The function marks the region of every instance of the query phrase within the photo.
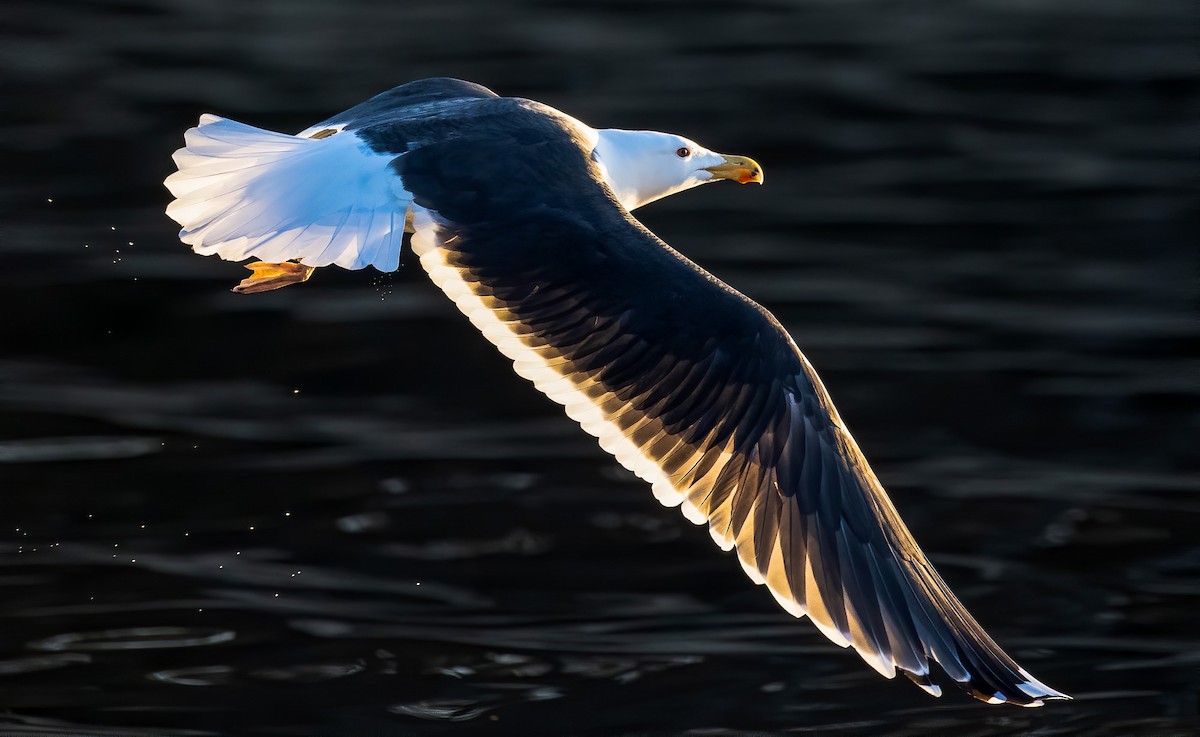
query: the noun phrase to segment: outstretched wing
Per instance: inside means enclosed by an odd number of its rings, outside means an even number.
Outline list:
[[[613,200],[576,140],[514,139],[452,142],[422,148],[399,159],[397,169],[415,200],[413,249],[432,279],[537,388],[559,403],[623,465],[651,484],[657,498],[707,527],[721,548],[735,550],[746,572],[795,616],[807,615],[834,643],[854,647],[869,664],[890,679],[899,669],[932,694],[941,694],[930,678],[929,661],[936,661],[962,687],[981,700],[1033,706],[1064,695],[1038,682],[1000,650],[953,595],[916,544],[837,413],[815,372],[777,321],[768,312],[689,261],[645,229]]]

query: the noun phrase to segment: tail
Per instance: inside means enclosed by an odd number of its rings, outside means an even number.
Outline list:
[[[165,212],[183,227],[179,237],[198,253],[235,261],[253,258],[273,264],[295,259],[312,268],[335,264],[351,270],[371,265],[385,272],[397,269],[406,215],[411,198],[389,166],[396,154],[377,154],[352,132],[335,128],[320,131],[319,137],[299,137],[265,130],[206,114],[185,135],[185,145],[172,156],[178,170],[163,182],[175,198]]]

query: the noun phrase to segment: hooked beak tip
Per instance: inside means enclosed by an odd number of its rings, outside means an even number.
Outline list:
[[[721,163],[705,169],[712,174],[712,179],[728,179],[742,184],[755,183],[762,184],[764,179],[762,166],[749,157],[720,154],[725,160]]]

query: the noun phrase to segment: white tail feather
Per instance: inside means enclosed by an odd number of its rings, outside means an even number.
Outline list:
[[[185,134],[185,146],[173,155],[178,169],[164,183],[177,199],[167,207],[167,214],[183,226],[179,237],[198,253],[238,261],[253,257],[271,263],[293,260],[316,267],[334,264],[353,270],[370,265],[385,272],[397,269],[406,214],[411,198],[389,166],[396,154],[377,154],[352,132],[343,131],[318,139],[275,133],[207,114]]]

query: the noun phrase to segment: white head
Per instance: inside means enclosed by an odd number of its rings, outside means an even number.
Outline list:
[[[657,132],[604,129],[596,131],[595,153],[603,166],[609,186],[625,208],[631,210],[669,195],[718,179],[728,179],[742,183],[763,182],[762,167],[749,157],[725,155],[713,152],[688,139],[677,135]]]

